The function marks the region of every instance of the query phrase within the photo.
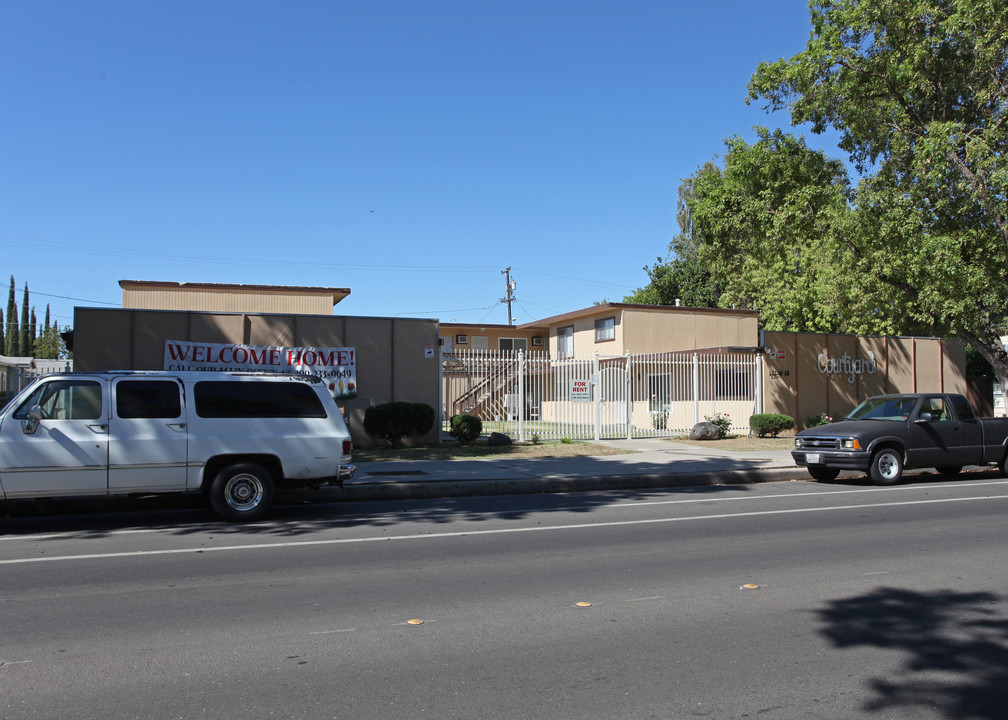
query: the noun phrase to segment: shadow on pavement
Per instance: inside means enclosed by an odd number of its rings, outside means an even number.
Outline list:
[[[923,592],[897,588],[880,588],[870,593],[832,602],[819,613],[823,635],[838,649],[865,647],[894,651],[905,657],[902,666],[891,676],[870,678],[866,681],[873,694],[865,703],[864,710],[881,713],[926,708],[948,718],[990,720],[1008,718],[1008,618],[1005,614],[1005,597],[987,592],[961,592],[950,590]]]
[[[128,497],[0,501],[0,536],[51,532],[94,538],[129,529],[162,530],[178,536],[202,533],[291,537],[344,527],[392,527],[407,523],[446,524],[459,521],[476,522],[492,519],[521,519],[534,512],[590,513],[601,507],[620,502],[714,495],[729,491],[746,490],[746,485],[694,486],[559,493],[491,495],[483,496],[361,501],[345,501],[326,489],[313,490],[278,491],[276,501],[268,517],[259,523],[233,524],[222,521],[210,510],[201,494],[156,495]]]

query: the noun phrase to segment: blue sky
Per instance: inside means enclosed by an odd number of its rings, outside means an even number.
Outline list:
[[[443,322],[506,323],[504,267],[516,281],[514,321],[521,323],[623,297],[648,281],[643,266],[664,255],[676,230],[675,209],[678,183],[724,149],[723,139],[735,134],[753,140],[752,126],[789,127],[789,119],[745,104],[747,81],[760,61],[789,57],[803,48],[810,32],[806,1],[682,3],[635,0],[428,0],[310,1],[158,0],[0,0],[0,278],[16,277],[18,303],[26,281],[40,320],[48,302],[61,325],[72,324],[73,306],[119,306],[121,279],[349,287],[353,293],[336,307],[336,314],[440,318]],[[809,143],[839,157],[834,140],[812,136]]]

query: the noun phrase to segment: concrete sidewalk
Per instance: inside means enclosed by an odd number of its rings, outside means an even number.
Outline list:
[[[738,484],[809,478],[805,469],[796,466],[788,450],[753,452],[734,452],[660,439],[602,441],[601,444],[628,450],[625,454],[602,456],[583,456],[559,458],[398,461],[358,463],[356,476],[341,489],[322,489],[334,499],[365,500],[489,495]]]

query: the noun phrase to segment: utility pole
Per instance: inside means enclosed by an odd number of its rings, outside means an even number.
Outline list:
[[[507,303],[508,309],[508,325],[513,325],[512,314],[512,309],[511,304],[515,299],[513,292],[516,286],[515,282],[510,279],[510,266],[504,270],[500,272],[506,276],[506,297],[500,300],[503,303]]]

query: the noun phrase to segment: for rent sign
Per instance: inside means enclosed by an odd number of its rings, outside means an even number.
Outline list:
[[[167,340],[165,344],[164,366],[165,370],[208,371],[260,371],[314,375],[328,382],[333,395],[338,399],[356,397],[356,348],[328,348],[238,345]]]
[[[591,402],[591,388],[588,380],[584,379],[571,379],[570,384],[570,401]]]

